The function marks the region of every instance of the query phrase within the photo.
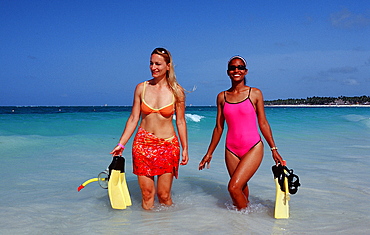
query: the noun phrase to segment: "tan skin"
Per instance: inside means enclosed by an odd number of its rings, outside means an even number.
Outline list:
[[[126,123],[125,128],[119,142],[120,144],[125,145],[133,134],[141,118],[140,126],[147,131],[152,133],[159,138],[168,138],[175,135],[175,130],[172,121],[174,116],[164,117],[158,113],[153,113],[146,115],[142,113],[140,108],[142,100],[141,96],[144,84],[141,83],[136,86],[131,114]],[[150,61],[150,69],[152,73],[152,79],[148,81],[145,92],[145,100],[152,108],[160,108],[171,103],[173,98],[172,93],[168,86],[167,79],[167,73],[171,64],[167,64],[162,56],[157,54],[152,54]],[[142,194],[142,207],[147,210],[153,209],[154,205],[155,193],[158,197],[159,203],[169,206],[173,204],[171,196],[171,190],[173,179],[173,173],[166,173],[161,175],[157,176],[157,188],[155,184],[154,176],[138,176],[138,181]],[[185,96],[181,92],[179,100],[175,103],[176,125],[182,148],[182,156],[181,165],[186,165],[188,162],[188,148],[187,133],[185,117]],[[112,156],[122,155],[123,150],[120,146],[116,146],[111,152]]]
[[[225,160],[230,179],[228,186],[228,190],[235,206],[240,210],[246,208],[249,203],[249,193],[248,182],[256,172],[262,161],[264,151],[263,142],[261,141],[243,156],[240,159],[225,148]],[[199,165],[199,170],[210,167],[210,162],[212,158],[212,155],[220,140],[224,129],[225,119],[223,112],[224,102],[225,104],[224,92],[220,92],[217,97],[217,108],[216,125],[214,129],[211,141],[206,154],[201,161]],[[266,141],[271,148],[276,146],[275,144],[270,126],[266,118],[262,92],[256,88],[252,88],[250,95],[250,98],[255,109],[259,128]],[[231,80],[231,88],[226,91],[226,97],[229,102],[236,103],[245,99],[248,95],[250,87],[244,84],[245,77],[249,70],[241,70],[237,69],[230,71],[226,71]],[[276,148],[275,150],[272,150],[272,156],[276,164],[282,164],[283,160]],[[233,59],[229,65],[245,65],[241,59]]]

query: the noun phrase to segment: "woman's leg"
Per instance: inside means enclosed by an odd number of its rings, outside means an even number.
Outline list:
[[[158,176],[157,187],[157,193],[159,201],[159,203],[169,206],[173,204],[171,196],[171,191],[173,179],[173,174],[171,173],[166,173]]]
[[[248,198],[249,196],[249,189],[247,184],[258,168],[261,163],[263,156],[263,144],[264,143],[260,142],[250,150],[243,156],[241,160],[231,153],[230,151],[226,150],[225,154],[225,158],[228,171],[231,178],[229,182],[228,188],[229,192],[234,204],[238,209],[242,209],[247,207],[249,202]]]
[[[142,208],[148,210],[152,209],[154,207],[155,187],[154,181],[154,177],[150,176],[138,176],[138,182],[141,190],[142,196]]]

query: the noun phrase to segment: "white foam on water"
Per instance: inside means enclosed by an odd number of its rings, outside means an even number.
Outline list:
[[[195,122],[196,122],[196,123],[201,121],[201,120],[206,117],[200,115],[194,114],[185,114],[185,117],[186,121]],[[176,115],[175,116],[174,114],[173,119],[176,120]]]

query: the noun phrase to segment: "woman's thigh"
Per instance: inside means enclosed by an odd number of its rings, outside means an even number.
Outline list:
[[[173,174],[171,173],[166,173],[158,176],[157,187],[158,192],[165,192],[170,193],[172,187],[173,179]]]
[[[238,182],[239,184],[244,185],[247,183],[257,170],[260,165],[262,161],[263,155],[263,143],[261,142],[255,146],[250,150],[240,159],[230,152],[231,151],[226,150],[225,159],[228,171],[230,176],[233,180]]]
[[[138,176],[138,183],[143,194],[144,192],[149,194],[149,192],[154,194],[155,190],[154,176]]]

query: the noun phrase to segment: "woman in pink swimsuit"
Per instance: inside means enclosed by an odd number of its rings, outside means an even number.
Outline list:
[[[228,190],[235,206],[240,210],[246,208],[249,202],[248,198],[249,196],[248,182],[255,173],[261,163],[264,152],[264,147],[258,129],[258,127],[271,149],[273,158],[276,164],[282,163],[283,159],[278,152],[273,138],[271,129],[266,117],[264,109],[264,104],[262,92],[258,89],[247,86],[245,78],[248,71],[245,59],[239,56],[234,56],[229,60],[227,73],[231,80],[231,87],[226,91],[219,93],[217,97],[217,110],[216,125],[214,129],[211,142],[205,155],[199,165],[199,171],[209,166],[212,156],[220,140],[224,129],[224,124],[226,120],[228,128],[226,139],[225,156],[225,160],[228,171],[231,178],[228,185]]]

